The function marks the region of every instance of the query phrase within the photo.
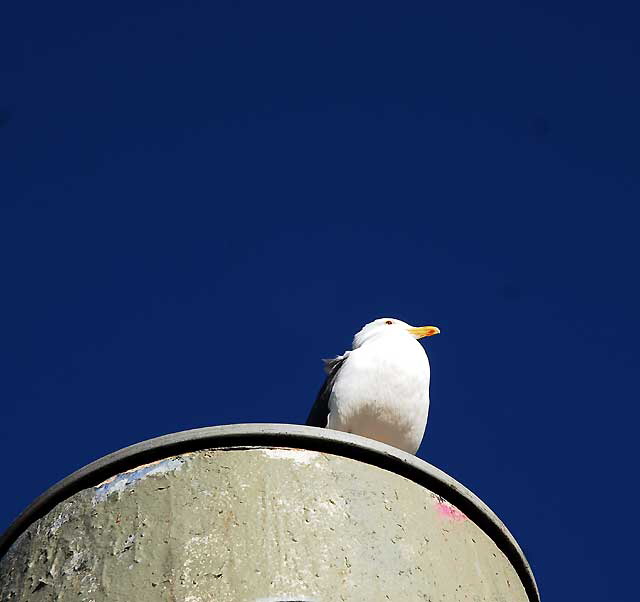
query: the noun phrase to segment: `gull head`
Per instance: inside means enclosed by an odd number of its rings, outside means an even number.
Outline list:
[[[382,337],[407,337],[415,339],[419,339],[441,333],[439,329],[433,326],[423,326],[415,327],[395,318],[379,318],[365,325],[354,337],[352,348],[355,349],[372,340]]]

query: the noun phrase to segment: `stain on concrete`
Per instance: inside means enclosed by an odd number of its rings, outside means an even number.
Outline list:
[[[99,503],[107,499],[110,494],[117,493],[121,493],[138,481],[152,475],[163,474],[175,470],[179,470],[183,464],[182,458],[171,458],[168,459],[144,465],[133,470],[122,473],[111,478],[105,481],[95,488],[94,502]]]

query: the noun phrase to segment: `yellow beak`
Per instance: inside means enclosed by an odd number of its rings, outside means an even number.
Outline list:
[[[408,328],[408,332],[418,339],[429,336],[435,335],[440,333],[440,331],[437,327],[431,326],[423,326],[419,327]]]

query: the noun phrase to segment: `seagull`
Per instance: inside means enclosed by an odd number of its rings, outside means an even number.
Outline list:
[[[332,429],[360,435],[388,444],[412,454],[417,452],[425,431],[429,406],[430,365],[426,352],[417,339],[437,334],[441,331],[433,326],[415,327],[395,318],[379,318],[367,324],[354,336],[352,349],[333,359],[324,360],[327,377],[306,420],[307,425]]]

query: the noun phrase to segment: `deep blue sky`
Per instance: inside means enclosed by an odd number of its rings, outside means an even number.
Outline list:
[[[441,327],[442,335],[426,341],[432,365],[432,411],[420,456],[468,485],[500,515],[526,550],[546,601],[587,600],[615,602],[636,598],[637,519],[631,490],[637,470],[639,295],[638,268],[640,97],[640,16],[633,2],[562,1],[496,2],[161,2],[145,2],[13,2],[2,6],[0,24],[0,451],[3,461],[0,531],[46,487],[97,457],[142,439],[190,428],[233,422],[303,422],[323,378],[320,358],[342,353],[363,323],[385,315]]]

